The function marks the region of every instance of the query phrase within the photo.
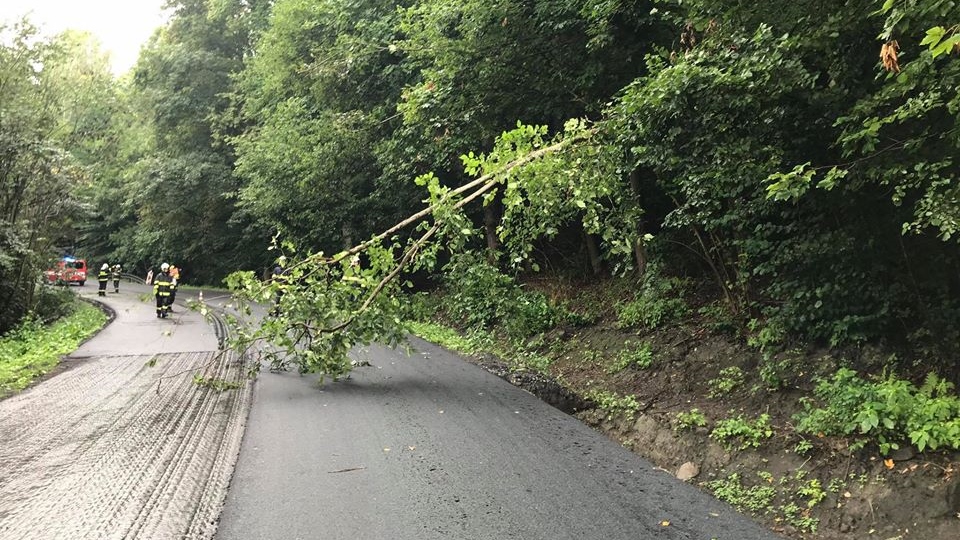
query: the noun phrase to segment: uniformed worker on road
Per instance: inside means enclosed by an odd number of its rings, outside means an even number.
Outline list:
[[[176,297],[176,293],[180,283],[180,268],[174,265],[170,265],[168,271],[171,277],[171,291],[170,300],[168,304],[171,308],[169,311],[172,311],[172,306],[173,302],[174,302]]]
[[[106,290],[110,275],[109,267],[109,263],[103,263],[98,273],[98,296],[106,296]]]
[[[122,269],[120,264],[118,263],[110,267],[111,273],[111,278],[113,282],[115,293],[119,293],[119,286]]]
[[[160,268],[161,272],[154,276],[153,282],[154,286],[154,292],[156,299],[156,312],[158,318],[166,318],[170,312],[171,295],[173,286],[172,279],[169,273],[169,263],[163,263]]]

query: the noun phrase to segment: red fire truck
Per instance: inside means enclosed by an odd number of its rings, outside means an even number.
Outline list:
[[[56,263],[54,268],[47,270],[45,274],[47,281],[54,284],[63,284],[67,285],[74,283],[83,286],[86,280],[87,274],[87,267],[85,259],[80,259],[72,257],[65,257]]]

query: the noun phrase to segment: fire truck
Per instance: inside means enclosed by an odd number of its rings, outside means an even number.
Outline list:
[[[87,265],[85,259],[81,259],[72,257],[63,257],[52,269],[46,270],[45,275],[48,282],[54,284],[68,285],[74,283],[83,286],[87,277]]]

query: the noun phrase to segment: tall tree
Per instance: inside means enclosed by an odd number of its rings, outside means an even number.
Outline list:
[[[86,96],[87,83],[97,78],[98,53],[83,36],[65,35],[56,40],[40,40],[30,22],[22,21],[11,26],[0,26],[0,333],[5,332],[34,307],[34,292],[41,272],[58,250],[74,248],[73,225],[81,214],[77,196],[88,180],[87,172],[67,149],[91,147],[96,144],[96,127],[89,124],[88,105],[77,103],[76,94]],[[91,69],[76,69],[87,65]]]

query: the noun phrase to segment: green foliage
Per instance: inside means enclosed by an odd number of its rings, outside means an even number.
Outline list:
[[[284,269],[283,275],[268,282],[260,282],[253,272],[235,272],[224,281],[231,289],[235,306],[241,317],[228,316],[227,322],[231,326],[230,345],[238,350],[247,351],[265,342],[274,344],[270,349],[258,348],[259,352],[274,370],[285,369],[292,364],[302,373],[318,372],[336,379],[349,373],[352,368],[349,352],[356,346],[378,341],[389,346],[400,344],[404,338],[401,284],[390,278],[397,264],[395,251],[371,241],[365,251],[365,263],[356,262],[345,254],[335,258],[325,258],[322,253],[301,255],[288,244],[274,249],[289,250],[278,258]],[[282,292],[277,313],[259,322],[242,316],[251,314],[250,303],[271,303]]]
[[[820,480],[814,478],[808,480],[802,481],[796,490],[796,494],[799,496],[807,499],[807,507],[812,508],[821,502],[826,498],[827,493],[822,486]]]
[[[800,531],[811,533],[816,533],[817,527],[820,524],[818,519],[810,516],[806,511],[794,503],[788,503],[780,507],[781,520],[785,523],[794,527]]]
[[[41,38],[33,25],[26,20],[9,24],[0,22],[0,85],[2,89],[0,121],[0,335],[15,327],[37,305],[36,288],[41,272],[56,255],[76,244],[75,223],[85,215],[77,195],[90,179],[76,156],[84,153],[97,143],[102,132],[97,124],[98,112],[84,108],[110,96],[99,92],[101,78],[108,77],[102,55],[90,42],[90,38],[69,33],[53,39]]]
[[[36,318],[27,318],[13,330],[0,338],[0,397],[6,396],[25,388],[37,378],[49,372],[58,364],[61,357],[77,348],[80,344],[104,325],[107,319],[105,314],[94,306],[74,300],[72,313],[49,326],[45,326]]]
[[[425,292],[417,292],[417,293],[406,295],[402,309],[404,318],[409,321],[420,322],[426,323],[431,321],[440,307],[439,297]]]
[[[807,439],[802,439],[798,441],[794,448],[794,452],[800,455],[806,455],[809,451],[813,449],[813,443]]]
[[[765,413],[752,422],[739,415],[735,418],[724,419],[717,421],[715,428],[710,432],[710,437],[724,445],[729,450],[744,450],[750,448],[757,448],[761,445],[763,440],[772,437],[774,433],[769,421],[769,415]]]
[[[706,417],[698,408],[693,408],[688,412],[682,412],[677,413],[676,418],[675,431],[691,430],[697,427],[705,427],[708,422]]]
[[[445,268],[445,283],[448,293],[445,302],[446,311],[460,324],[466,327],[490,328],[499,323],[511,338],[522,339],[547,330],[554,326],[559,316],[558,311],[550,305],[543,294],[524,290],[510,277],[504,274],[477,255],[464,254],[454,256]]]
[[[764,354],[760,361],[759,367],[757,371],[759,377],[769,390],[775,390],[789,386],[796,386],[802,375],[812,373],[829,367],[831,363],[829,357],[821,357],[812,362],[804,356],[803,350],[790,350],[776,355]]]
[[[638,369],[647,369],[653,364],[654,356],[650,343],[644,341],[635,345],[628,341],[618,354],[611,365],[607,368],[607,372],[611,374],[615,374],[631,367]]]
[[[488,340],[478,339],[476,333],[466,337],[463,336],[454,329],[436,323],[426,322],[415,322],[409,321],[407,325],[410,331],[416,335],[426,340],[440,345],[446,348],[466,354],[470,354],[483,351],[488,344]]]
[[[31,312],[32,318],[40,321],[47,322],[53,321],[64,318],[71,314],[75,308],[75,296],[67,290],[62,290],[55,287],[38,287],[35,292],[35,303]]]
[[[852,369],[840,368],[831,379],[819,379],[814,395],[823,403],[822,408],[805,401],[805,411],[797,416],[797,430],[802,433],[848,436],[852,435],[861,440],[875,442],[883,455],[908,441],[920,450],[944,448],[960,449],[960,398],[952,393],[953,385],[931,373],[919,389],[909,382],[891,375],[872,381],[861,379]]]
[[[688,313],[688,308],[683,299],[684,281],[676,278],[664,278],[649,273],[633,300],[617,305],[617,325],[621,328],[643,327],[649,329],[656,329],[665,324],[678,320]]]
[[[776,495],[776,489],[771,486],[758,485],[744,486],[739,473],[732,473],[728,477],[703,483],[705,487],[712,492],[715,497],[730,504],[739,510],[765,514],[769,512]]]
[[[775,520],[792,526],[803,532],[815,533],[820,520],[809,515],[810,510],[825,499],[826,493],[820,485],[820,481],[815,479],[805,480],[805,471],[799,471],[793,477],[781,477],[777,483],[772,474],[765,472],[757,472],[761,482],[750,486],[745,485],[739,473],[733,473],[726,477],[702,484],[719,499],[727,502],[742,511],[747,511],[755,515],[774,515]],[[806,500],[802,509],[794,500],[799,497]]]
[[[457,322],[467,327],[475,326],[488,328],[508,315],[515,300],[518,287],[513,279],[502,273],[495,267],[476,255],[457,255],[445,267],[445,285],[448,291],[447,309]]]
[[[606,413],[608,421],[618,416],[624,416],[632,420],[637,412],[639,411],[641,406],[634,395],[619,395],[614,392],[603,390],[593,390],[586,393],[585,398],[593,402],[602,411]]]
[[[743,385],[745,381],[745,375],[739,366],[730,366],[720,370],[719,376],[707,382],[710,389],[709,396],[712,398],[719,398],[728,395],[735,389]]]

